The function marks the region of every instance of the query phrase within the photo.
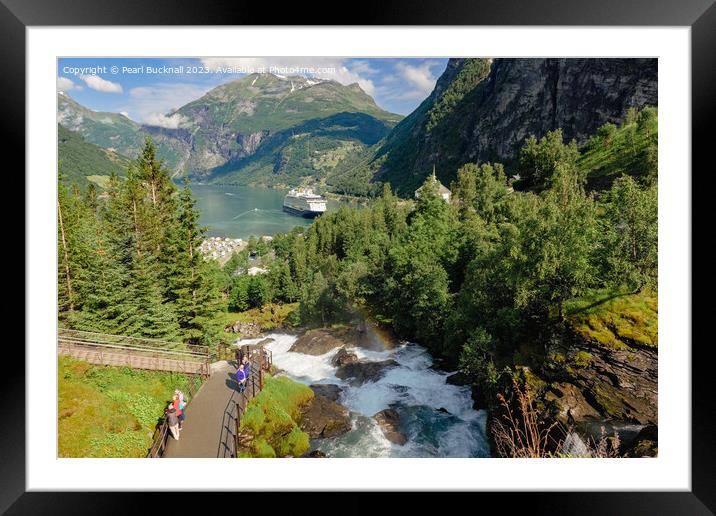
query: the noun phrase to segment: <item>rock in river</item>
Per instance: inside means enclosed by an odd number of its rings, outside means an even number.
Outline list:
[[[358,361],[358,357],[355,353],[347,351],[345,347],[339,349],[335,356],[331,359],[331,364],[338,367],[351,363]]]
[[[325,453],[320,450],[313,450],[307,454],[307,457],[312,458],[326,458],[327,456]]]
[[[328,438],[337,436],[345,433],[351,430],[351,423],[348,409],[324,396],[316,395],[312,401],[304,410],[301,420],[300,425],[301,430],[308,433],[311,438]]]
[[[326,329],[319,329],[308,331],[298,338],[292,346],[289,351],[311,355],[322,355],[330,351],[335,348],[343,346],[344,342],[333,335]]]
[[[335,376],[344,380],[351,379],[352,383],[359,385],[369,381],[375,381],[381,377],[386,369],[399,365],[394,359],[377,362],[355,362],[346,364],[340,367],[336,371]]]
[[[339,397],[343,390],[340,386],[332,384],[313,384],[309,386],[313,391],[316,396],[322,396],[327,398],[332,401],[337,401]]]
[[[372,416],[378,423],[386,438],[391,442],[396,444],[403,445],[407,442],[407,438],[404,433],[400,432],[399,429],[400,417],[397,411],[393,409],[385,409]]]

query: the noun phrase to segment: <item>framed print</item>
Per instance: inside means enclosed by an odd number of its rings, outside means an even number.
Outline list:
[[[713,111],[713,39],[716,11],[708,1],[650,7],[641,2],[575,8],[541,2],[408,7],[399,2],[359,13],[348,25],[316,24],[302,16],[285,26],[258,6],[185,5],[76,3],[70,6],[2,1],[3,99],[8,149],[26,148],[26,368],[6,387],[8,422],[2,441],[3,509],[14,515],[72,506],[74,512],[121,511],[135,503],[123,492],[96,497],[68,491],[529,491],[520,500],[539,512],[617,513],[627,504],[638,512],[707,514],[714,510],[711,425],[704,346],[691,337],[691,162],[704,155],[706,129]]]

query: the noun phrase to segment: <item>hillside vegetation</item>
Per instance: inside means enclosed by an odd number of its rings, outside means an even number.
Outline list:
[[[656,179],[658,162],[658,117],[657,108],[647,107],[640,111],[632,109],[628,113],[622,124],[618,126],[609,122],[598,129],[597,134],[588,140],[577,162],[579,167],[586,175],[589,187],[593,189],[602,189],[608,187],[615,179],[624,174],[642,178],[647,182],[652,182]]]
[[[101,187],[105,188],[110,175],[125,176],[130,159],[118,153],[87,142],[81,135],[58,124],[58,140],[60,161],[59,168],[66,181],[85,187],[91,182]]]
[[[311,389],[286,377],[266,377],[264,387],[260,393],[250,401],[241,420],[241,439],[244,445],[243,451],[239,453],[239,457],[281,457],[290,456],[297,457],[306,453],[309,448],[309,435],[298,428],[302,408],[311,401],[314,395]]]
[[[58,448],[60,457],[144,457],[151,444],[152,436],[156,425],[163,416],[163,410],[170,401],[176,388],[188,393],[188,377],[180,374],[137,370],[126,368],[94,365],[68,357],[58,356]]]
[[[266,138],[256,152],[250,156],[214,169],[215,182],[227,184],[256,184],[273,186],[284,185],[292,186],[319,181],[329,175],[349,154],[374,144],[384,137],[391,130],[392,124],[362,113],[339,113],[328,117],[310,120],[279,132]]]

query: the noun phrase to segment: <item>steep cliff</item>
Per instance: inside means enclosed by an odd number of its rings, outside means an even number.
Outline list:
[[[371,169],[374,180],[388,181],[401,195],[411,195],[435,166],[438,178],[446,185],[455,178],[457,168],[467,162],[498,161],[509,164],[526,138],[533,134],[539,138],[548,131],[561,128],[567,140],[575,139],[580,145],[602,125],[608,122],[621,123],[629,109],[657,104],[657,59],[585,59],[550,58],[540,59],[451,59],[432,93],[417,110],[396,126],[386,140],[363,159],[364,166]]]

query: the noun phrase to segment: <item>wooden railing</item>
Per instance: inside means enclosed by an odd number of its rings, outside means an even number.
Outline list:
[[[166,420],[166,417],[162,417],[156,428],[152,439],[152,443],[146,455],[147,458],[157,458],[161,457],[166,449],[169,432],[169,426]],[[197,393],[202,384],[203,377],[199,376],[191,376],[189,379],[189,385],[185,396],[186,408]]]
[[[249,378],[247,378],[243,392],[235,391],[229,400],[225,411],[220,448],[216,456],[223,457],[237,457],[240,446],[239,442],[241,419],[250,400],[260,393],[264,386],[265,374],[270,373],[273,365],[272,360],[272,352],[256,345],[246,345],[242,347],[245,354],[250,357],[251,371]]]
[[[95,364],[117,366],[126,366],[140,369],[159,370],[206,376],[210,375],[210,355],[208,346],[198,346],[160,340],[64,329],[58,329],[58,353],[75,357]]]

